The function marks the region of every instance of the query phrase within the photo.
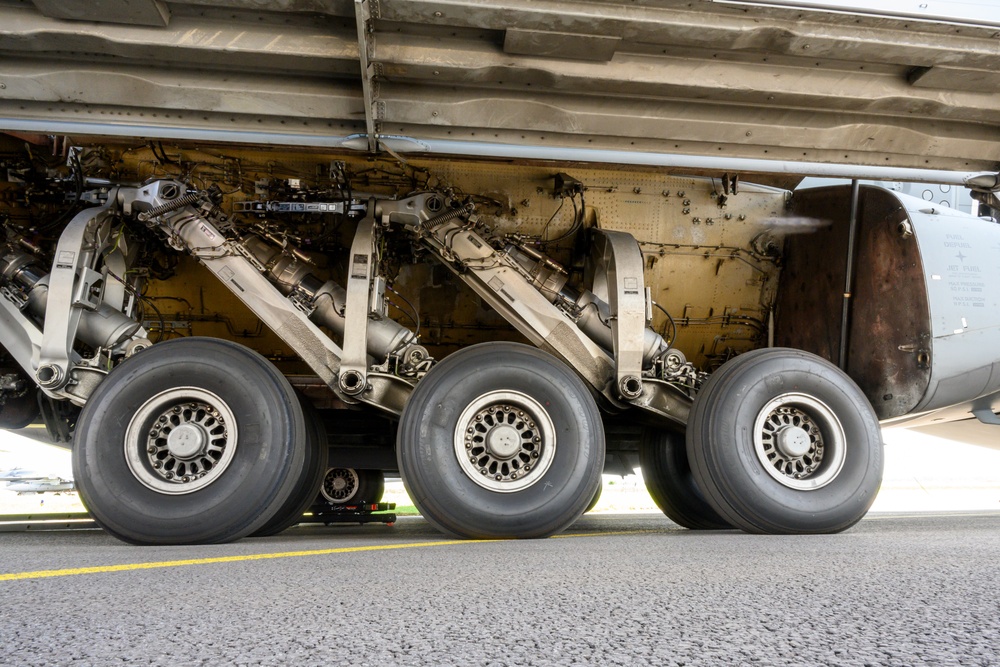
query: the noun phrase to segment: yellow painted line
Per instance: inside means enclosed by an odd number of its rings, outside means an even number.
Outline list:
[[[352,547],[230,556],[181,560],[126,564],[0,574],[0,582],[22,580],[120,572],[214,564],[276,559],[406,549],[495,542],[500,540],[480,539],[482,540],[452,540]],[[632,535],[656,531],[621,531],[623,532],[566,534],[555,536],[563,538],[598,537],[616,535]]]
[[[560,534],[552,536],[552,539],[561,539],[573,538],[596,537],[632,535],[650,534],[653,533],[659,533],[664,532],[659,530],[646,529],[644,530],[619,531],[592,533],[576,533]]]

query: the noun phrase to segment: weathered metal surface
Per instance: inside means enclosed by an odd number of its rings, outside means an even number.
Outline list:
[[[910,412],[923,398],[931,377],[930,314],[922,260],[910,226],[907,212],[892,192],[864,186],[861,190],[854,286],[850,296],[847,372],[865,392],[881,420]],[[841,307],[843,303],[850,199],[844,186],[796,192],[794,204],[795,216],[789,223],[809,231],[814,221],[825,225],[809,233],[791,234],[785,242],[786,259],[777,308],[775,344],[807,350],[836,363],[841,332]]]
[[[196,137],[233,141],[328,145],[348,135],[367,132],[366,120],[378,115],[377,131],[425,139],[811,162],[960,170],[996,170],[1000,161],[1000,99],[994,93],[993,72],[1000,71],[997,28],[984,19],[981,26],[963,2],[962,25],[795,7],[738,5],[707,1],[649,0],[629,4],[557,0],[382,0],[370,4],[370,68],[363,74],[359,56],[356,10],[369,4],[341,0],[187,0],[125,4],[144,11],[161,8],[170,21],[164,26],[141,26],[142,20],[111,10],[86,15],[87,21],[60,20],[56,3],[41,0],[36,4],[0,2],[0,128],[46,132],[59,120],[76,132]],[[364,74],[370,75],[370,104],[364,103]],[[108,0],[92,7],[115,6]]]
[[[165,26],[169,22],[170,12],[163,0],[32,0],[35,7],[46,15],[59,19],[109,22],[153,26]]]

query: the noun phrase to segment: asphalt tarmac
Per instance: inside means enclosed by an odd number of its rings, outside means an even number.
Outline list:
[[[463,665],[923,665],[990,666],[1000,664],[1000,512],[939,515],[872,515],[847,533],[828,536],[753,536],[735,532],[692,532],[651,514],[586,516],[561,537],[534,541],[454,541],[440,535],[419,518],[403,518],[394,526],[302,526],[273,538],[246,539],[230,545],[156,548],[127,546],[97,530],[0,534],[0,665]]]

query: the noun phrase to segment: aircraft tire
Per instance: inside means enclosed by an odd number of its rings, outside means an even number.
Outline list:
[[[728,522],[751,533],[791,534],[840,532],[859,522],[873,503],[881,482],[884,463],[879,423],[865,395],[845,373],[820,357],[800,350],[774,348],[749,352],[730,360],[708,379],[695,400],[688,425],[687,448],[694,478],[709,504]]]
[[[267,360],[247,348],[221,339],[185,338],[159,343],[122,362],[94,391],[79,418],[73,452],[73,468],[81,500],[101,526],[123,541],[138,544],[200,544],[228,542],[252,534],[270,521],[294,492],[306,460],[306,428],[301,407],[290,384]]]
[[[7,398],[0,406],[0,429],[9,430],[15,430],[27,427],[39,416],[38,392],[34,389],[30,389],[25,395],[14,398]]]
[[[596,494],[604,465],[605,441],[601,415],[587,387],[567,366],[545,352],[521,344],[496,342],[470,346],[445,358],[424,377],[404,408],[397,437],[397,458],[407,492],[426,520],[445,533],[468,538],[542,538],[562,531],[582,514]]]
[[[691,530],[721,530],[732,528],[707,501],[695,482],[688,459],[684,435],[673,430],[649,427],[643,430],[640,446],[640,463],[646,488],[657,506],[673,522]]]
[[[603,488],[603,484],[599,484],[597,490],[594,495],[590,502],[584,511],[584,513],[588,513],[594,509],[600,500],[602,493]]]
[[[328,451],[327,434],[325,426],[316,409],[306,397],[296,393],[304,415],[306,427],[306,459],[294,492],[279,511],[262,527],[250,535],[254,537],[263,537],[275,535],[299,523],[304,513],[312,506],[323,483],[327,468]]]

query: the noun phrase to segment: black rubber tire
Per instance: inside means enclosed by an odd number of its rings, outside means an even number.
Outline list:
[[[361,504],[371,504],[381,502],[384,494],[384,473],[379,470],[344,468],[333,466],[326,469],[321,482],[321,486],[326,483],[326,478],[333,473],[337,472],[342,475],[346,473],[356,478],[355,487],[345,498],[329,498],[321,489],[315,498],[315,506],[322,508]]]
[[[475,345],[454,353],[435,366],[422,380],[404,408],[397,437],[398,465],[408,494],[426,520],[443,532],[467,538],[540,538],[558,533],[574,522],[586,509],[600,485],[605,455],[605,442],[601,415],[587,387],[568,367],[547,353],[525,345],[502,342]],[[540,469],[541,475],[527,487],[507,492],[484,488],[465,472],[456,454],[454,439],[463,411],[492,392],[515,392],[536,402],[556,434],[551,463]],[[543,442],[538,451],[546,452]]]
[[[370,504],[381,502],[384,495],[385,487],[385,480],[384,473],[379,470],[372,470],[364,469],[358,471],[361,482],[360,488],[357,496],[361,502]]]
[[[667,429],[648,427],[643,432],[640,444],[640,463],[645,485],[651,497],[661,511],[672,521],[683,527],[694,530],[722,530],[732,528],[707,501],[695,482],[688,459],[684,434]]]
[[[279,511],[262,527],[250,535],[254,537],[265,537],[275,535],[299,523],[302,519],[303,515],[313,504],[321,486],[327,469],[328,447],[326,428],[317,410],[305,396],[297,392],[297,396],[304,415],[306,427],[306,440],[305,444],[306,459],[294,492]]]
[[[183,338],[157,344],[128,359],[112,371],[91,396],[78,421],[73,452],[73,471],[81,499],[100,526],[121,540],[137,544],[199,544],[228,542],[248,535],[264,526],[283,506],[294,491],[305,460],[305,424],[301,408],[289,383],[267,360],[251,350],[231,342],[207,338]],[[174,494],[158,491],[140,481],[127,462],[126,435],[133,417],[166,391],[182,394],[193,391],[212,392],[232,414],[238,433],[232,459],[211,483],[191,492]],[[148,479],[156,476],[149,464],[137,464]],[[149,416],[149,425],[138,424],[139,432],[152,427],[156,417]],[[135,439],[128,450],[141,452],[141,441]]]
[[[694,402],[687,433],[688,454],[696,483],[715,510],[732,525],[753,533],[789,534],[834,533],[850,528],[862,518],[873,503],[881,482],[884,461],[879,423],[865,395],[844,372],[818,356],[798,350],[775,348],[750,352],[730,360],[708,379]],[[818,468],[805,479],[831,475],[825,485],[810,489],[792,488],[773,477],[756,453],[753,429],[758,418],[772,401],[785,401],[778,405],[795,405],[795,399],[784,396],[797,396],[821,402],[823,408],[801,407],[817,422],[827,424],[819,428],[828,450]],[[837,440],[829,423],[838,423],[842,429],[842,464],[836,473],[833,445]],[[833,419],[824,422],[820,409],[824,408]]]
[[[8,398],[0,407],[0,429],[13,430],[24,428],[31,424],[38,418],[40,411],[38,400],[37,390],[33,389],[22,396],[15,398]]]
[[[584,513],[588,513],[594,509],[600,500],[602,494],[603,488],[603,483],[598,485],[597,491],[595,493],[592,499],[584,511]]]

